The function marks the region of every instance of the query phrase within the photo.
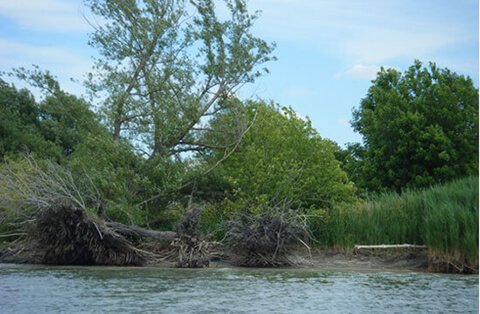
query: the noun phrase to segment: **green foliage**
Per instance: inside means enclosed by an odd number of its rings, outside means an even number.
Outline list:
[[[99,214],[120,222],[141,224],[144,218],[140,209],[134,205],[141,200],[139,188],[145,179],[140,173],[141,161],[132,151],[128,144],[121,142],[115,143],[110,136],[98,134],[90,136],[78,145],[76,150],[69,157],[68,162],[76,173],[84,173],[90,177],[100,192],[105,202],[103,209]]]
[[[47,141],[54,143],[61,148],[63,154],[67,156],[75,151],[77,145],[78,145],[90,137],[100,134],[107,134],[106,129],[99,124],[97,116],[89,109],[89,105],[84,100],[63,92],[59,92],[56,96],[51,95],[45,98],[39,105],[39,124],[40,132]]]
[[[27,70],[22,68],[14,70],[14,75],[25,80],[33,86],[40,88],[46,97],[39,103],[36,102],[30,92],[25,89],[19,90],[0,79],[0,159],[7,155],[15,155],[22,153],[30,152],[41,158],[54,159],[59,162],[63,162],[66,156],[70,155],[82,141],[95,134],[107,134],[107,130],[100,124],[96,115],[89,108],[89,104],[82,99],[61,90],[60,85],[48,71],[43,72],[36,67],[32,70]]]
[[[360,108],[354,111],[353,124],[354,129],[363,135],[365,148],[357,147],[354,154],[358,161],[352,172],[361,173],[361,179],[356,182],[371,190],[393,189],[398,191],[406,187],[426,187],[437,182],[446,182],[452,179],[478,173],[478,115],[479,97],[471,79],[452,72],[447,69],[439,69],[431,62],[428,68],[422,66],[421,62],[417,61],[403,74],[393,69],[381,69],[369,90],[367,95],[361,102]]]
[[[478,262],[479,232],[479,194],[478,177],[455,182],[449,185],[439,187],[424,195],[425,208],[427,209],[425,216],[425,226],[424,241],[431,249],[446,253],[451,256],[462,256],[470,263]]]
[[[472,266],[478,261],[479,229],[479,214],[478,177],[471,177],[419,191],[414,190],[406,191],[400,195],[394,192],[381,195],[352,208],[343,208],[332,213],[324,227],[315,235],[321,243],[329,245],[337,245],[350,247],[356,244],[399,244],[403,243],[418,244],[425,244],[432,250],[436,250],[451,256],[458,255],[463,255]]]
[[[39,120],[40,111],[31,93],[25,89],[19,90],[0,79],[0,160],[4,159],[7,155],[15,155],[19,153],[31,152],[43,157],[58,157],[61,155],[60,150],[55,144],[45,139],[40,132],[40,118]]]
[[[255,116],[255,123],[246,134],[237,149],[221,166],[224,177],[230,186],[231,196],[235,199],[242,199],[253,204],[257,203],[264,205],[273,200],[279,201],[286,199],[294,202],[294,207],[309,209],[329,209],[340,203],[353,201],[354,186],[348,181],[346,174],[340,169],[339,162],[334,158],[335,147],[330,141],[322,139],[313,128],[310,121],[299,118],[291,108],[278,108],[277,106],[251,102],[247,106],[247,116],[252,120]]]
[[[171,220],[168,216],[172,215],[171,211],[167,213],[166,211],[181,195],[179,189],[185,179],[185,165],[180,161],[165,157],[158,157],[150,159],[146,159],[136,154],[130,144],[125,141],[115,141],[109,136],[96,135],[88,138],[78,146],[75,152],[70,156],[69,161],[75,171],[79,173],[84,172],[88,174],[101,192],[106,201],[104,214],[111,219],[122,222],[140,225],[159,220]]]
[[[213,239],[220,240],[224,238],[229,229],[228,222],[234,219],[242,209],[242,205],[238,202],[233,202],[225,198],[222,202],[214,203],[207,203],[203,209],[201,213],[200,225],[200,229],[207,234],[209,234]]]
[[[233,152],[226,159],[223,151],[219,150],[218,153],[201,155],[208,160],[207,164],[214,164],[221,160],[221,164],[199,182],[205,183],[197,189],[203,195],[222,195],[226,198],[222,202],[213,197],[209,198],[212,204],[202,213],[201,227],[221,237],[225,232],[225,226],[222,222],[232,219],[239,210],[247,208],[251,215],[262,215],[264,210],[272,204],[288,201],[290,208],[295,208],[299,214],[307,214],[313,217],[310,221],[315,228],[320,226],[328,212],[337,206],[353,202],[355,189],[340,166],[334,155],[337,148],[331,141],[322,139],[311,125],[310,121],[299,118],[291,108],[280,108],[276,105],[259,102],[249,102],[243,108],[242,115],[236,108],[233,114],[225,113],[210,123],[212,130],[224,130],[220,132],[211,132],[209,141],[219,146],[226,146],[230,143],[228,130],[232,131],[236,125],[250,122],[250,126],[240,142],[235,145],[230,144],[228,152]]]
[[[146,163],[144,159],[135,154],[131,146],[124,142],[114,143],[107,129],[100,124],[98,116],[89,109],[89,104],[82,99],[61,90],[60,85],[48,71],[43,72],[37,66],[33,70],[19,69],[14,70],[15,75],[41,90],[45,97],[40,103],[36,102],[27,90],[18,91],[3,81],[0,87],[0,106],[4,109],[0,113],[0,119],[6,121],[0,125],[1,132],[0,145],[3,149],[2,156],[9,155],[14,158],[27,150],[41,159],[51,159],[72,168],[73,174],[78,177],[86,176],[90,178],[101,193],[104,203],[99,210],[99,214],[121,222],[141,224],[147,219],[144,208],[137,205],[146,197],[158,190],[160,183],[152,169],[145,169]]]

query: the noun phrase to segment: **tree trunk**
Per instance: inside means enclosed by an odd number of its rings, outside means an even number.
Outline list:
[[[113,140],[116,142],[120,140],[121,122],[122,122],[120,118],[118,117],[116,117],[114,123]]]
[[[106,222],[106,226],[121,235],[129,237],[145,238],[151,238],[159,240],[172,241],[177,235],[177,233],[172,231],[157,231],[146,229],[136,226],[126,225],[116,222]]]

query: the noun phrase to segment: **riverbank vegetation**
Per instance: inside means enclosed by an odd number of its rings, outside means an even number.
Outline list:
[[[316,131],[308,118],[299,117],[292,108],[262,100],[243,101],[236,96],[236,89],[267,72],[264,65],[273,59],[274,45],[252,35],[251,28],[257,16],[249,14],[244,1],[225,1],[231,16],[226,20],[220,19],[212,1],[191,1],[192,6],[176,1],[146,1],[142,3],[88,0],[91,11],[106,21],[93,32],[91,43],[100,53],[95,72],[89,74],[86,84],[96,102],[65,92],[52,74],[38,68],[13,70],[11,74],[44,94],[37,100],[28,89],[19,89],[8,83],[5,74],[0,81],[0,237],[11,249],[3,252],[13,260],[16,253],[35,252],[24,261],[60,264],[94,264],[137,265],[162,260],[170,260],[179,267],[208,267],[210,258],[231,250],[238,257],[238,264],[250,266],[278,266],[292,264],[289,254],[293,248],[329,247],[350,248],[357,244],[424,244],[428,246],[432,271],[478,272],[478,92],[471,79],[432,65],[425,67],[418,61],[404,73],[391,69],[382,69],[355,111],[352,126],[364,136],[364,141],[342,148]]]
[[[478,206],[479,202],[478,191],[478,177],[471,177],[451,182],[443,185],[437,185],[427,189],[405,191],[401,194],[390,192],[375,196],[352,208],[342,208],[336,211],[331,215],[317,234],[317,238],[321,243],[331,246],[351,247],[360,243],[368,245],[380,244],[398,244],[407,243],[428,246],[431,261],[430,266],[433,270],[439,270],[455,272],[475,272],[478,267]]]

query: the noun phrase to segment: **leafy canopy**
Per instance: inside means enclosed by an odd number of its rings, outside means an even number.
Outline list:
[[[272,59],[271,55],[274,45],[254,36],[251,32],[257,14],[249,14],[244,0],[226,0],[222,1],[202,0],[164,0],[118,1],[89,0],[85,1],[95,14],[103,18],[105,23],[97,27],[91,37],[90,44],[98,49],[100,54],[96,64],[97,71],[92,75],[88,84],[92,91],[105,96],[103,100],[103,111],[112,130],[114,139],[130,138],[151,156],[171,156],[179,153],[207,148],[206,143],[199,141],[206,129],[205,125],[209,119],[225,110],[227,99],[241,86],[254,80],[267,70],[261,66]]]
[[[255,116],[255,123],[245,135],[241,143],[233,155],[224,161],[221,167],[222,174],[230,186],[232,191],[231,197],[253,203],[278,202],[285,200],[292,202],[292,207],[307,209],[329,209],[340,203],[352,201],[354,189],[334,155],[336,147],[332,142],[321,138],[312,126],[310,120],[301,118],[290,108],[259,102],[249,102],[246,106],[246,114],[251,121]]]
[[[358,109],[354,110],[352,124],[355,130],[363,135],[363,148],[357,146],[357,157],[361,160],[356,166],[362,177],[361,183],[368,189],[377,190],[384,188],[398,190],[407,187],[425,187],[437,182],[443,182],[456,178],[478,173],[478,117],[479,95],[470,78],[459,75],[447,69],[441,69],[431,62],[428,67],[423,67],[421,61],[416,61],[404,74],[392,69],[381,69]]]

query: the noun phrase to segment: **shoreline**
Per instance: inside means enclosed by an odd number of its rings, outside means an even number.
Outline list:
[[[478,275],[478,271],[471,273],[459,273],[448,271],[443,271],[431,266],[427,249],[381,249],[354,251],[353,248],[346,249],[342,248],[314,248],[309,252],[306,250],[297,250],[288,255],[288,259],[292,262],[293,265],[277,267],[248,267],[239,265],[240,257],[230,251],[223,251],[222,254],[212,258],[208,267],[202,269],[218,269],[222,268],[241,269],[263,269],[318,270],[327,271],[380,272],[384,271],[391,272],[413,272],[451,274],[469,274]],[[24,254],[11,254],[8,249],[0,249],[0,264],[31,264],[58,267],[120,267],[151,268],[176,268],[176,260],[155,260],[149,261],[142,266],[96,265],[65,265],[45,264],[32,262],[31,255],[28,259],[28,252],[21,252]]]
[[[363,271],[367,272],[386,271],[405,271],[428,272],[428,258],[426,250],[419,251],[399,252],[374,252],[370,254],[360,253],[354,253],[350,250],[328,249],[314,249],[311,253],[305,252],[296,252],[288,256],[293,263],[291,266],[279,267],[281,269],[314,269],[330,271]],[[235,256],[228,260],[212,261],[210,268],[221,267],[250,268],[235,265]]]
[[[293,265],[276,267],[257,267],[239,266],[240,257],[232,252],[224,252],[223,258],[215,258],[211,260],[208,268],[216,269],[221,268],[248,269],[305,269],[333,271],[352,271],[369,272],[386,271],[403,272],[407,271],[416,272],[424,272],[435,273],[428,270],[428,259],[427,250],[409,250],[395,251],[391,250],[381,252],[353,253],[353,250],[335,249],[316,249],[309,252],[303,251],[295,251],[287,257]],[[144,267],[176,268],[174,261],[162,261],[158,262],[147,263]]]

